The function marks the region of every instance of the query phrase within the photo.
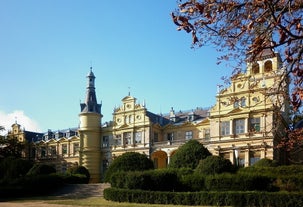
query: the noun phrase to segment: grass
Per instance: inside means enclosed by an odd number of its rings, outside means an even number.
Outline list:
[[[83,199],[63,200],[55,200],[51,201],[49,200],[45,202],[51,204],[71,205],[79,206],[83,206],[106,207],[141,207],[144,205],[144,206],[153,207],[194,207],[192,206],[175,205],[155,204],[145,204],[130,203],[120,202],[122,203],[117,202],[109,201],[101,197],[92,197]]]

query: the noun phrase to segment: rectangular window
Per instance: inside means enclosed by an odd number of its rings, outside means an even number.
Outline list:
[[[125,145],[129,145],[132,144],[131,136],[131,132],[125,132],[124,134],[123,132],[123,137],[124,143]]]
[[[234,123],[235,124],[234,133],[234,134],[238,135],[236,134],[243,134],[245,129],[245,119],[236,119]]]
[[[169,141],[173,141],[174,137],[174,135],[172,131],[171,133],[167,133],[167,140]]]
[[[185,134],[185,139],[188,140],[192,139],[193,137],[193,132],[191,131],[186,131]]]
[[[50,156],[52,157],[56,156],[56,146],[50,146],[49,151]]]
[[[135,135],[135,143],[138,144],[142,142],[142,132],[136,132]]]
[[[67,154],[67,144],[62,144],[62,155],[63,155]]]
[[[122,144],[121,139],[121,134],[119,134],[115,136],[115,145],[120,146],[121,146],[121,142]]]
[[[154,142],[158,142],[159,141],[158,134],[159,133],[154,133]]]
[[[79,143],[74,143],[73,146],[73,152],[74,156],[79,154],[80,148]]]
[[[41,156],[42,158],[46,157],[46,149],[47,148],[43,147],[41,149]]]
[[[260,132],[260,117],[256,118],[250,118],[250,131],[255,132]]]
[[[206,130],[205,128],[204,135],[205,140],[206,139],[210,139],[210,130],[208,127]]]
[[[225,121],[221,122],[221,131],[220,129],[221,132],[222,137],[223,136],[230,135],[230,122],[228,121]]]
[[[109,136],[103,136],[102,141],[102,147],[105,148],[109,147]]]

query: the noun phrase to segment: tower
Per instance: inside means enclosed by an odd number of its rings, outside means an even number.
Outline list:
[[[87,76],[87,80],[86,97],[85,102],[80,104],[81,111],[79,115],[80,121],[79,131],[80,143],[80,156],[79,161],[81,166],[83,166],[87,168],[90,174],[90,182],[97,183],[95,182],[100,182],[101,162],[101,120],[102,116],[101,111],[101,104],[98,105],[95,90],[95,77],[91,67],[90,71]]]

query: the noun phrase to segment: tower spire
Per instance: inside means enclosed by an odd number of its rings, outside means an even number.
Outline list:
[[[92,71],[92,65],[90,68],[90,71],[86,77],[87,77],[88,83],[87,81],[86,93],[86,97],[85,102],[80,104],[81,109],[81,113],[84,112],[88,112],[101,113],[101,104],[98,104],[97,101],[95,90],[95,77],[93,72]]]

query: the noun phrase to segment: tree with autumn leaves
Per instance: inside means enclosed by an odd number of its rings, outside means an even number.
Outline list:
[[[216,46],[219,53],[218,62],[227,61],[233,63],[233,75],[240,73],[245,62],[253,62],[257,61],[264,51],[278,52],[281,57],[285,74],[284,78],[290,81],[291,88],[286,97],[290,101],[294,113],[298,113],[302,105],[303,95],[303,0],[198,0],[178,0],[178,6],[175,11],[171,13],[172,20],[177,26],[177,30],[183,30],[192,35],[192,47],[202,47],[210,44]],[[296,132],[284,139],[283,145],[290,149],[303,141],[303,133]]]

